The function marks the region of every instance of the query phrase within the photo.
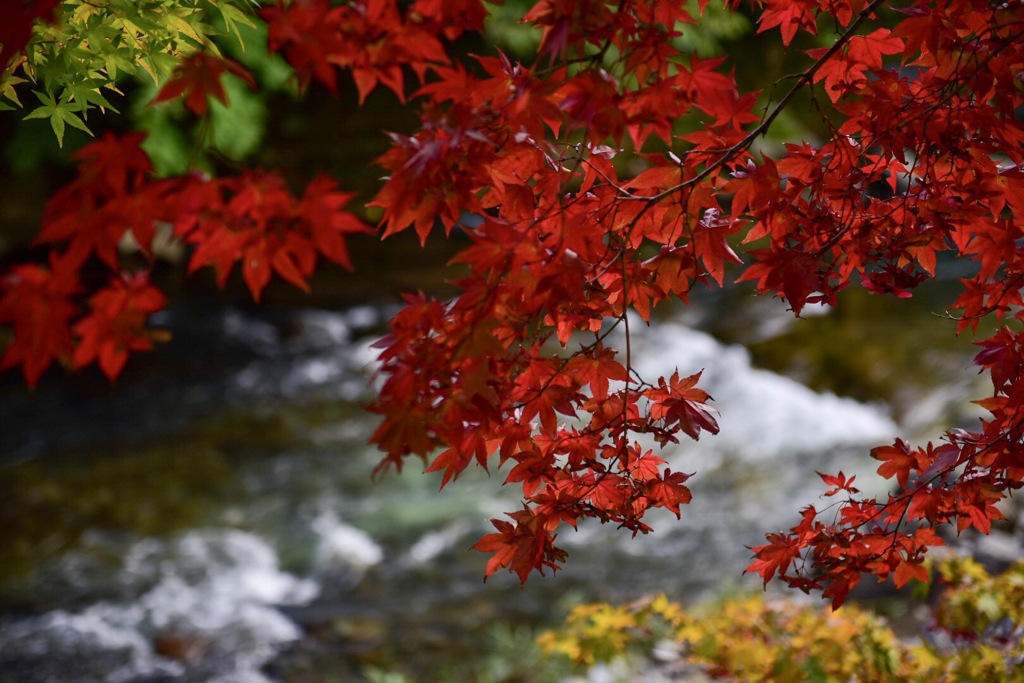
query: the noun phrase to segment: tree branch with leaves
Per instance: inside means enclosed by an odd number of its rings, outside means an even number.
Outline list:
[[[1020,416],[1024,406],[1020,240],[1024,210],[1024,4],[973,0],[753,0],[743,4],[764,32],[807,60],[779,101],[741,90],[719,57],[703,57],[686,48],[710,2],[545,0],[530,5],[521,20],[540,34],[535,54],[518,60],[486,43],[489,6],[478,1],[304,0],[267,4],[250,13],[244,3],[205,1],[89,4],[68,0],[21,45],[27,20],[48,18],[52,3],[37,2],[1,36],[9,60],[2,91],[14,104],[28,81],[43,104],[28,116],[49,118],[59,139],[65,123],[83,128],[87,111],[109,108],[101,90],[116,87],[116,73],[143,70],[161,87],[152,105],[180,99],[201,121],[210,97],[223,101],[225,74],[259,85],[243,67],[223,57],[210,37],[245,23],[266,23],[269,49],[290,63],[299,89],[355,87],[359,105],[381,88],[420,113],[419,131],[391,136],[391,147],[377,161],[387,174],[374,197],[358,198],[324,176],[297,193],[272,171],[157,177],[136,135],[105,135],[78,152],[79,175],[49,202],[39,239],[51,248],[49,263],[16,265],[0,283],[0,322],[14,330],[1,365],[21,367],[31,386],[54,361],[74,370],[95,361],[113,380],[131,353],[154,345],[144,319],[165,303],[142,269],[124,274],[117,244],[127,231],[151,255],[155,224],[167,225],[191,250],[189,272],[212,265],[222,286],[237,263],[255,300],[275,275],[303,289],[322,258],[351,267],[344,240],[369,229],[349,206],[358,201],[380,213],[379,234],[461,232],[472,242],[452,260],[465,268],[449,300],[411,294],[378,345],[380,389],[370,408],[381,420],[371,440],[384,452],[379,472],[417,457],[447,485],[471,465],[506,470],[504,484],[522,486],[522,504],[474,546],[492,555],[486,573],[508,568],[522,579],[565,561],[556,534],[588,517],[647,534],[646,512],[660,507],[678,514],[692,499],[685,474],[671,471],[655,449],[720,429],[696,367],[666,377],[641,377],[633,366],[629,329],[672,300],[686,302],[693,287],[751,280],[759,293],[783,297],[797,316],[809,305],[838,305],[837,293],[850,285],[901,298],[938,273],[940,257],[975,264],[950,308],[965,333],[989,316],[1005,323],[983,346],[976,363],[993,377],[993,395],[978,402],[991,414],[975,431],[949,430],[944,445],[913,448],[901,441],[872,450],[880,472],[900,487],[886,500],[865,499],[842,474],[822,476],[839,506],[806,509],[790,531],[768,534],[748,570],[805,590],[822,590],[837,608],[864,574],[905,582],[926,578],[922,563],[942,524],[987,531],[1001,501],[1024,482]],[[774,156],[757,147],[773,123],[805,91],[826,120],[824,139],[792,141]],[[56,55],[86,49],[78,86],[52,75]],[[87,261],[109,269],[109,284],[90,293],[77,276]],[[486,47],[477,55],[458,48],[469,36]],[[625,331],[624,350],[609,345],[611,328]]]

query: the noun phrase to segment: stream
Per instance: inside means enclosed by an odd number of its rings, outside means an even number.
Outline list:
[[[951,370],[967,379],[938,398],[929,415],[900,413],[881,400],[863,402],[810,388],[785,375],[754,366],[749,350],[696,329],[729,326],[707,305],[634,330],[632,357],[644,377],[704,370],[702,382],[720,413],[721,433],[667,451],[670,468],[698,474],[688,482],[695,496],[679,521],[671,514],[653,516],[654,534],[636,538],[594,522],[559,536],[570,557],[564,570],[520,584],[506,573],[482,581],[487,556],[467,549],[490,528],[487,520],[517,507],[514,491],[502,491],[501,476],[469,471],[439,494],[439,477],[420,474],[418,462],[375,483],[368,476],[379,457],[365,443],[375,424],[358,405],[369,396],[374,354],[370,346],[388,311],[367,306],[342,310],[205,308],[193,302],[164,312],[156,323],[173,331],[174,339],[156,352],[135,357],[114,387],[89,373],[65,378],[51,370],[37,390],[28,393],[11,372],[0,377],[3,427],[0,431],[0,553],[0,680],[74,683],[333,681],[360,680],[374,670],[402,672],[410,680],[532,680],[523,644],[580,600],[628,600],[657,591],[690,603],[761,587],[756,578],[741,574],[763,533],[790,527],[802,505],[816,500],[823,489],[813,470],[856,473],[863,489],[880,488],[865,450],[890,440],[911,422],[918,433],[968,396],[972,374],[960,350]],[[792,330],[792,316],[777,308],[757,313],[743,334],[749,347]]]

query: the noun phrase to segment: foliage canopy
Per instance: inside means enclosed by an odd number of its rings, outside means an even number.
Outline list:
[[[647,534],[646,511],[689,504],[688,475],[670,470],[654,449],[719,430],[696,367],[661,378],[640,376],[631,362],[630,327],[650,322],[654,308],[674,298],[686,302],[695,285],[722,286],[733,267],[761,293],[783,297],[797,316],[808,306],[833,304],[846,286],[902,298],[940,271],[940,258],[972,264],[949,308],[960,332],[975,332],[986,317],[1004,324],[979,344],[976,364],[992,378],[992,394],[977,401],[990,415],[972,430],[950,429],[941,443],[913,446],[901,440],[871,451],[895,491],[882,499],[865,498],[843,473],[821,475],[834,505],[804,508],[798,524],[756,546],[749,570],[807,591],[820,590],[837,608],[865,573],[895,581],[928,580],[923,558],[944,524],[988,532],[1002,500],[1024,483],[1024,299],[1024,233],[1024,3],[980,0],[730,0],[728,9],[749,11],[758,29],[800,59],[803,65],[762,92],[742,90],[721,58],[701,54],[702,21],[722,21],[709,2],[546,0],[526,5],[520,21],[533,29],[534,52],[516,57],[487,43],[488,17],[500,8],[475,0],[282,1],[260,5],[242,0],[39,0],[5,4],[0,19],[3,98],[48,122],[60,142],[68,126],[92,134],[122,88],[157,110],[181,99],[201,131],[224,104],[256,87],[281,88],[270,74],[285,61],[298,91],[355,89],[360,106],[376,90],[388,91],[421,117],[418,132],[391,135],[391,147],[377,160],[387,175],[373,197],[358,197],[322,174],[298,191],[271,169],[212,175],[213,136],[201,134],[187,169],[159,174],[139,132],[104,132],[74,154],[78,174],[49,200],[36,243],[48,247],[47,261],[14,264],[0,280],[0,323],[10,330],[0,366],[20,368],[32,386],[53,362],[75,369],[95,363],[113,380],[132,352],[151,349],[162,336],[145,323],[167,300],[148,276],[159,232],[189,246],[188,272],[211,266],[222,286],[236,268],[256,301],[274,276],[303,289],[323,258],[351,269],[347,236],[372,230],[365,220],[375,210],[381,236],[462,232],[472,241],[452,260],[464,269],[450,301],[411,293],[380,343],[380,391],[371,408],[381,419],[372,441],[384,452],[380,471],[419,457],[448,484],[470,465],[506,467],[505,484],[522,486],[522,504],[474,546],[491,554],[487,574],[506,568],[521,577],[561,565],[558,529],[589,517]],[[772,152],[763,139],[800,96],[819,113],[823,135]],[[261,46],[247,67],[225,50],[255,36]],[[624,333],[624,349],[609,346],[613,329]]]

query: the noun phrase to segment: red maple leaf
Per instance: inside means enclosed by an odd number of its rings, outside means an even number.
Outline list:
[[[75,324],[74,331],[81,340],[74,354],[74,364],[80,367],[97,360],[102,371],[111,380],[118,376],[126,363],[129,351],[151,350],[155,339],[165,336],[146,329],[145,322],[150,314],[162,309],[166,304],[166,299],[161,291],[151,285],[147,274],[142,272],[137,274],[123,273],[121,277],[112,279],[108,285],[90,298],[91,312]]]
[[[373,233],[372,229],[351,213],[341,209],[355,198],[355,194],[338,191],[336,182],[325,176],[317,176],[307,187],[296,209],[296,215],[305,220],[311,229],[313,242],[320,253],[330,260],[352,270],[352,265],[343,235],[355,233]]]
[[[79,177],[75,184],[84,186],[99,196],[106,197],[115,196],[134,191],[144,184],[154,168],[149,157],[141,146],[146,137],[146,132],[134,131],[119,136],[107,130],[100,138],[86,145],[72,155],[79,165],[78,171]]]
[[[758,34],[772,28],[778,26],[781,32],[783,43],[786,47],[791,43],[798,30],[803,30],[811,34],[816,34],[817,19],[816,14],[819,9],[819,3],[815,0],[764,0],[765,8],[759,19]]]
[[[13,324],[14,337],[0,360],[0,370],[21,364],[28,386],[35,386],[43,372],[53,360],[70,364],[72,348],[70,321],[78,311],[70,297],[80,289],[76,280],[54,255],[49,268],[33,264],[15,266],[0,279],[0,324]]]
[[[727,217],[723,217],[718,209],[708,209],[694,230],[692,236],[695,253],[702,261],[708,273],[721,286],[724,282],[726,261],[742,264],[742,260],[730,246],[727,238],[741,229],[742,223]]]
[[[494,553],[487,565],[485,576],[489,576],[499,569],[505,568],[517,574],[521,582],[525,583],[530,573],[535,570],[543,572],[544,567],[557,568],[557,562],[564,560],[565,552],[554,545],[554,536],[531,510],[525,508],[507,515],[514,520],[515,524],[496,519],[490,520],[498,532],[486,535],[473,545],[473,549],[481,551]]]
[[[416,0],[412,7],[412,12],[428,21],[437,23],[441,28],[443,35],[449,40],[455,40],[463,33],[469,31],[476,32],[482,30],[487,13],[487,9],[481,0]]]
[[[895,475],[900,486],[905,489],[912,469],[919,469],[920,454],[916,451],[912,450],[906,442],[901,439],[897,439],[892,446],[877,447],[871,451],[872,457],[883,462],[877,469],[879,475],[889,480]]]
[[[743,571],[756,573],[762,576],[765,587],[777,572],[784,575],[793,561],[799,557],[803,546],[793,537],[786,534],[779,533],[765,535],[769,543],[751,548],[756,559]]]
[[[667,429],[680,428],[694,440],[699,439],[701,431],[707,431],[714,435],[720,431],[714,415],[718,412],[705,404],[711,398],[707,393],[695,387],[703,372],[699,372],[683,379],[675,372],[666,383],[665,378],[659,378],[659,386],[645,391],[644,396],[653,402],[650,409],[651,417],[655,420],[664,420]]]
[[[818,271],[822,266],[821,262],[808,254],[785,249],[766,249],[749,252],[755,260],[735,282],[758,280],[757,288],[760,293],[772,292],[782,295],[791,306],[795,314],[799,315],[805,305],[809,303],[829,302],[835,293]]]
[[[268,48],[271,52],[282,52],[289,63],[296,71],[300,87],[304,89],[314,76],[333,92],[337,92],[337,72],[327,57],[342,48],[342,39],[338,28],[343,8],[330,6],[327,0],[296,0],[286,6],[283,0],[278,0],[276,5],[262,7],[261,14],[269,25]]]
[[[930,583],[930,577],[927,568],[919,561],[901,561],[897,566],[893,575],[893,582],[898,591],[911,580],[914,579],[926,584]]]
[[[678,518],[681,514],[680,505],[687,504],[692,500],[692,495],[689,489],[684,484],[691,475],[666,469],[663,475],[646,482],[645,488],[647,496],[654,502],[656,506],[663,507],[674,513]]]
[[[842,491],[846,491],[850,493],[859,493],[858,489],[851,485],[857,476],[847,478],[841,470],[837,475],[831,475],[819,472],[817,473],[824,483],[832,487],[832,490],[825,493],[826,497],[835,495]]]
[[[227,97],[221,79],[226,72],[244,80],[252,89],[256,89],[256,82],[250,73],[241,64],[234,60],[217,56],[203,51],[198,51],[185,58],[175,67],[172,77],[161,89],[151,102],[151,106],[185,96],[185,107],[198,116],[204,115],[208,106],[208,99],[212,97],[227,105]]]

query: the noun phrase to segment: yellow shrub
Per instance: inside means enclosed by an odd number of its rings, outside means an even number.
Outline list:
[[[609,661],[631,653],[648,654],[659,641],[672,640],[681,646],[685,661],[715,678],[743,681],[838,682],[1024,681],[1024,560],[999,576],[991,576],[973,560],[955,557],[936,567],[943,591],[934,614],[937,631],[922,635],[922,642],[912,644],[897,637],[881,618],[856,605],[848,605],[836,612],[791,601],[766,599],[760,595],[732,599],[688,611],[660,596],[617,607],[606,604],[582,605],[572,609],[562,630],[544,633],[538,641],[547,653],[562,653],[579,666]]]

